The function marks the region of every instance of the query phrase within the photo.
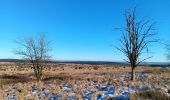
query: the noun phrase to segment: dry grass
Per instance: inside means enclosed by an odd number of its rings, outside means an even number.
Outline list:
[[[43,81],[55,81],[56,84],[60,84],[61,82],[66,81],[69,83],[72,83],[72,80],[80,80],[76,83],[82,85],[84,85],[83,80],[91,79],[100,83],[102,79],[102,81],[106,81],[110,80],[110,83],[114,85],[114,86],[118,86],[121,84],[119,84],[122,80],[119,78],[123,78],[123,81],[125,81],[129,84],[126,85],[134,85],[142,87],[143,86],[149,86],[147,85],[156,86],[163,86],[170,87],[170,67],[163,68],[159,67],[151,67],[141,66],[136,68],[136,73],[140,73],[145,72],[149,73],[148,78],[148,80],[144,81],[142,81],[138,79],[135,80],[137,81],[129,81],[128,75],[131,70],[130,67],[125,66],[113,65],[99,65],[79,64],[49,64],[45,69],[43,72]],[[23,82],[31,82],[35,83],[35,78],[33,73],[33,69],[25,65],[25,66],[20,67],[18,66],[14,63],[6,63],[8,64],[2,63],[4,64],[0,64],[0,88],[10,87],[15,83],[22,83],[20,84],[21,86],[20,87],[23,87]],[[136,98],[141,96],[142,98],[147,96],[152,97],[156,96],[157,99],[156,93],[162,93],[159,91],[148,91],[145,93],[137,93],[132,96],[132,100],[137,100]],[[30,91],[31,91],[29,88],[25,90],[21,88],[22,92],[15,95],[19,95],[21,99],[18,100],[25,100],[21,97],[23,96]],[[53,92],[55,93],[61,90],[58,90],[58,89]],[[44,84],[40,83],[39,84],[43,87]],[[33,100],[36,100],[34,99],[36,98],[32,97]],[[161,94],[162,96],[165,94]],[[4,100],[2,99],[0,99],[0,100]]]
[[[170,96],[169,98],[163,91],[159,90],[148,90],[150,91],[140,92],[135,93],[131,96],[131,100],[170,100]]]
[[[3,85],[6,85],[18,83],[21,82],[19,83],[29,82],[33,80],[31,79],[26,75],[12,75],[4,74],[0,76],[0,87],[3,87]]]

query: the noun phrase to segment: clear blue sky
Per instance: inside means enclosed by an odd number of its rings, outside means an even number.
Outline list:
[[[13,53],[14,49],[17,49],[17,45],[13,41],[18,38],[29,36],[37,36],[38,33],[45,32],[48,39],[53,41],[52,45],[53,51],[50,55],[53,55],[53,59],[60,60],[79,60],[112,61],[121,61],[125,57],[111,45],[119,45],[118,39],[120,38],[121,34],[119,31],[114,30],[114,28],[124,26],[124,16],[123,16],[125,9],[132,8],[137,6],[138,15],[143,16],[157,22],[158,33],[158,37],[166,42],[170,41],[170,0],[0,0],[0,58],[15,58],[19,57]],[[166,51],[164,46],[158,44],[156,45],[152,45],[150,49],[153,53],[148,55],[153,56],[153,58],[147,61],[160,61],[162,62],[167,61],[165,55]]]

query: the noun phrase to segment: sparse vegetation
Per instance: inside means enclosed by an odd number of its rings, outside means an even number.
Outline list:
[[[169,86],[168,80],[169,80],[170,71],[169,67],[164,68],[158,67],[146,67],[142,66],[136,68],[136,81],[129,81],[128,75],[130,70],[131,70],[130,67],[114,67],[120,65],[102,65],[74,64],[47,64],[49,65],[44,68],[42,80],[38,82],[39,89],[37,90],[43,90],[44,88],[49,89],[50,89],[48,83],[50,84],[54,84],[56,87],[52,92],[51,94],[61,93],[63,96],[67,97],[61,87],[60,84],[67,82],[70,88],[76,84],[78,85],[78,89],[75,95],[81,99],[83,99],[81,95],[85,95],[82,88],[86,86],[87,89],[92,91],[94,87],[93,87],[86,82],[94,81],[92,82],[98,83],[100,87],[101,86],[102,86],[106,83],[108,83],[116,87],[120,87],[121,88],[129,86],[145,87],[146,86],[158,86],[160,87]],[[32,88],[37,82],[36,82],[33,70],[29,67],[24,67],[22,71],[16,67],[14,67],[17,64],[10,64],[5,66],[1,66],[2,69],[6,67],[6,71],[0,71],[0,83],[1,89],[5,89],[9,88],[10,91],[14,85],[15,86],[16,85],[19,91],[21,91],[14,95],[16,95],[20,98],[24,98],[25,100],[25,95],[29,94],[32,90]],[[145,80],[141,81],[140,74],[141,76],[143,72],[147,72],[148,73],[147,78],[147,80]],[[98,95],[103,95],[103,92],[100,92],[100,91],[95,93],[94,98]],[[136,93],[131,97],[135,98],[140,94]],[[34,100],[38,98],[32,95],[30,98]],[[115,94],[115,95],[119,95],[120,90],[117,90]],[[100,68],[96,70],[92,69],[94,68],[98,68],[100,65]],[[10,70],[13,66],[15,70]],[[62,70],[63,67],[66,70]],[[157,93],[159,92],[155,92],[155,94]],[[91,69],[88,68],[93,68]],[[9,73],[14,73],[12,74]],[[152,97],[151,95],[150,98]],[[109,98],[112,99],[114,98]]]

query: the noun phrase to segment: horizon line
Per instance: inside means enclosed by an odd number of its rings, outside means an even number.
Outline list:
[[[112,60],[114,61],[106,60],[67,60],[69,59],[63,60],[58,60],[60,59],[56,60],[58,59],[52,59],[48,61],[64,62],[107,62],[120,63],[129,63],[125,61],[118,61],[114,60],[116,61]],[[156,62],[152,61],[146,61],[141,63],[170,63],[170,61],[154,61]],[[5,60],[3,61],[8,60],[24,60],[24,59],[10,58],[0,58],[0,62],[4,62],[1,60]]]

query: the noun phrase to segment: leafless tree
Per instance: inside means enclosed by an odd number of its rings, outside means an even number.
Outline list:
[[[167,60],[170,60],[170,44],[166,44],[167,55],[166,53],[167,57]]]
[[[154,36],[156,35],[155,30],[155,23],[152,23],[148,20],[144,20],[138,21],[136,14],[135,7],[133,10],[129,10],[125,12],[125,27],[121,28],[122,36],[120,40],[121,45],[119,47],[115,47],[119,50],[125,55],[127,59],[123,59],[126,61],[130,64],[131,68],[131,72],[132,72],[131,76],[131,80],[135,80],[135,71],[134,71],[137,66],[142,62],[152,57],[143,58],[145,59],[140,59],[141,55],[144,53],[148,52],[148,47],[149,47],[151,43],[158,41],[157,39],[153,39]],[[146,49],[146,52],[145,51]]]
[[[28,38],[24,38],[24,39],[20,41],[16,41],[16,43],[17,43],[21,46],[21,50],[17,50],[15,53],[18,55],[22,56],[23,59],[29,61],[30,64],[31,62],[34,72],[35,76],[37,80],[38,81],[42,79],[42,73],[43,69],[46,64],[46,61],[48,61],[50,57],[48,53],[49,53],[50,49],[49,48],[49,43],[51,43],[45,40],[45,36],[43,35],[42,35],[37,39],[36,39],[32,37]]]

